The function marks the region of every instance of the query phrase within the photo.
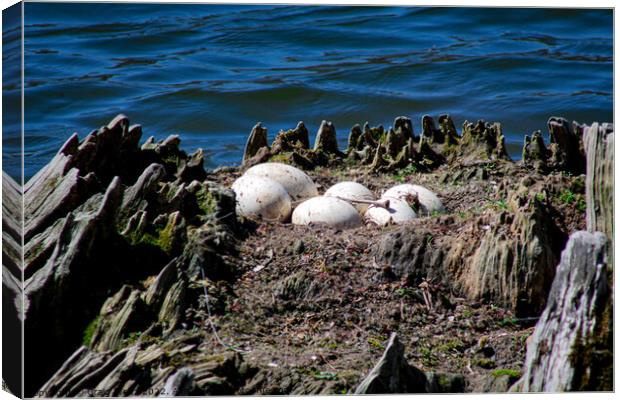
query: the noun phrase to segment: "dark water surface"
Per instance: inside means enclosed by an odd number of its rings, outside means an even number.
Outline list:
[[[181,134],[183,149],[205,148],[208,158],[207,167],[239,163],[247,135],[258,120],[268,127],[271,141],[279,129],[293,128],[302,119],[314,135],[322,118],[333,121],[343,144],[353,123],[390,124],[397,115],[411,116],[419,133],[421,115],[450,113],[459,127],[465,119],[484,119],[502,122],[512,155],[518,157],[523,135],[537,129],[545,130],[548,116],[557,115],[582,122],[612,121],[613,15],[611,10],[372,7],[339,7],[110,4],[25,4],[25,117],[27,178],[47,163],[68,136],[76,131],[83,137],[121,112],[144,127],[145,134],[162,138],[173,133]]]

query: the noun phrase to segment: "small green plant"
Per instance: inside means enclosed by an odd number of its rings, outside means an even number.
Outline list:
[[[336,350],[338,348],[338,344],[334,342],[329,342],[331,343],[328,343],[325,347],[328,349],[332,350]]]
[[[393,176],[394,180],[395,180],[402,183],[405,182],[406,177],[407,177],[417,172],[417,167],[414,165],[410,165],[400,170]]]
[[[178,155],[168,155],[170,156],[163,157],[162,160],[165,164],[169,164],[178,165],[179,161],[179,159]]]
[[[518,324],[518,320],[516,318],[512,317],[506,317],[497,323],[502,327],[515,326]]]
[[[465,344],[459,339],[453,339],[441,345],[436,348],[441,352],[453,352],[451,351],[463,352],[465,348]]]
[[[487,198],[488,203],[486,204],[485,208],[490,209],[488,208],[492,209],[502,211],[508,210],[508,205],[506,201],[502,199],[503,200],[499,200],[495,201],[491,199]]]
[[[485,171],[490,172],[497,168],[495,163],[487,163],[482,167]]]
[[[496,367],[496,363],[494,360],[487,358],[483,358],[476,360],[476,364],[482,368],[489,369],[495,368]]]
[[[133,345],[138,339],[142,334],[142,332],[138,331],[136,332],[130,332],[127,337],[122,340],[123,345],[126,346]]]
[[[501,210],[507,210],[508,208],[508,206],[505,200],[500,200],[496,202],[496,206]]]
[[[585,212],[587,208],[587,205],[584,196],[580,195],[578,196],[577,205],[577,209],[581,212]]]
[[[585,212],[587,207],[584,195],[575,193],[571,190],[566,189],[558,195],[558,199],[565,204],[571,204],[575,203],[577,209],[581,212]]]
[[[313,376],[315,379],[332,381],[337,380],[337,373],[321,371],[316,371],[318,372],[314,372]]]
[[[575,202],[577,198],[576,194],[574,193],[570,190],[564,190],[559,196],[560,201],[561,201],[566,204],[569,204]]]
[[[473,312],[470,310],[464,310],[462,314],[464,318],[471,318],[473,316]]]
[[[530,334],[526,333],[527,334],[523,334],[519,337],[519,341],[521,345],[521,346],[525,346],[528,338],[529,338]]]
[[[425,346],[420,348],[420,353],[423,359],[423,363],[428,367],[432,367],[438,364],[438,359],[431,348]]]
[[[395,294],[400,298],[404,298],[415,299],[416,297],[416,293],[415,289],[411,288],[399,288],[395,290]]]
[[[507,369],[498,369],[491,372],[491,375],[495,377],[508,376],[515,379],[519,379],[521,376],[521,372],[517,370]]]
[[[540,202],[544,202],[546,198],[546,195],[543,193],[537,193],[535,196],[538,201]]]
[[[385,346],[382,344],[388,339],[382,336],[378,336],[376,337],[370,337],[366,340],[371,347],[381,351],[385,350]]]

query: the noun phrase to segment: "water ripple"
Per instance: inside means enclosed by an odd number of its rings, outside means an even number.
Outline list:
[[[351,125],[369,120],[388,126],[396,115],[406,114],[417,120],[424,114],[451,113],[459,126],[464,119],[502,120],[509,145],[517,157],[523,133],[545,128],[549,115],[560,115],[584,122],[612,120],[613,36],[613,14],[611,10],[389,7],[212,5],[26,3],[26,130],[29,155],[28,177],[49,160],[69,134],[76,131],[83,135],[121,112],[145,127],[145,135],[181,133],[186,146],[207,148],[208,166],[238,163],[250,127],[262,120],[272,133],[303,120],[315,130],[322,119],[334,120],[342,141]],[[9,25],[4,34],[6,49],[19,49],[19,31]],[[9,93],[18,93],[19,80],[6,79],[3,88]],[[11,158],[18,149],[10,132],[5,138]],[[5,52],[7,66],[20,59]]]

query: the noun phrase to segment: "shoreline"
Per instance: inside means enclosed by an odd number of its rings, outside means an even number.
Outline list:
[[[25,184],[25,197],[26,395],[83,396],[91,394],[142,395],[173,391],[186,395],[231,394],[276,394],[446,392],[575,389],[609,389],[606,372],[570,382],[545,378],[546,386],[538,386],[545,372],[540,360],[561,363],[565,353],[546,353],[534,360],[525,351],[542,351],[538,330],[563,324],[544,312],[548,303],[566,281],[557,264],[588,269],[562,253],[569,243],[573,252],[581,251],[578,243],[592,239],[575,233],[584,230],[603,230],[610,242],[610,191],[595,191],[613,184],[613,167],[613,125],[586,126],[551,117],[548,124],[552,143],[545,144],[539,132],[525,138],[522,161],[510,161],[500,123],[466,122],[458,130],[448,115],[422,118],[422,132],[415,134],[411,119],[397,116],[391,128],[354,125],[349,134],[347,150],[338,148],[334,126],[323,120],[312,149],[304,123],[281,133],[268,145],[266,130],[258,123],[248,137],[242,166],[204,171],[203,150],[188,154],[180,149],[180,136],[142,141],[142,128],[121,115],[81,140],[73,134],[50,163]],[[319,187],[319,194],[338,181],[356,180],[378,195],[393,184],[411,182],[427,187],[439,195],[447,211],[385,228],[366,225],[350,230],[237,219],[231,183],[247,168],[267,161],[288,163],[304,170]],[[564,295],[591,296],[604,306],[575,316],[585,325],[598,320],[585,337],[564,336],[565,346],[584,346],[582,358],[563,362],[579,372],[594,350],[604,355],[599,364],[609,363],[607,318],[612,307],[606,289],[582,294],[577,286]],[[385,352],[402,369],[382,374],[417,376],[415,385],[404,382],[391,386],[369,373]],[[589,278],[605,289],[612,281],[602,274]]]

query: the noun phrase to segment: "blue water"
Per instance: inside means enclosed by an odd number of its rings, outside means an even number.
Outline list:
[[[184,148],[190,151],[202,146],[208,156],[207,168],[239,163],[247,135],[258,120],[268,127],[271,140],[278,130],[291,128],[302,119],[314,134],[322,118],[333,121],[343,145],[353,123],[390,124],[397,115],[409,115],[419,133],[422,114],[450,113],[459,127],[465,119],[484,119],[502,122],[511,153],[517,157],[525,134],[546,127],[547,118],[555,115],[582,122],[613,121],[613,12],[609,10],[375,7],[271,6],[25,3],[25,116],[26,178],[45,165],[70,134],[77,131],[81,137],[121,112],[144,127],[145,135],[161,138],[173,133],[181,134]]]

